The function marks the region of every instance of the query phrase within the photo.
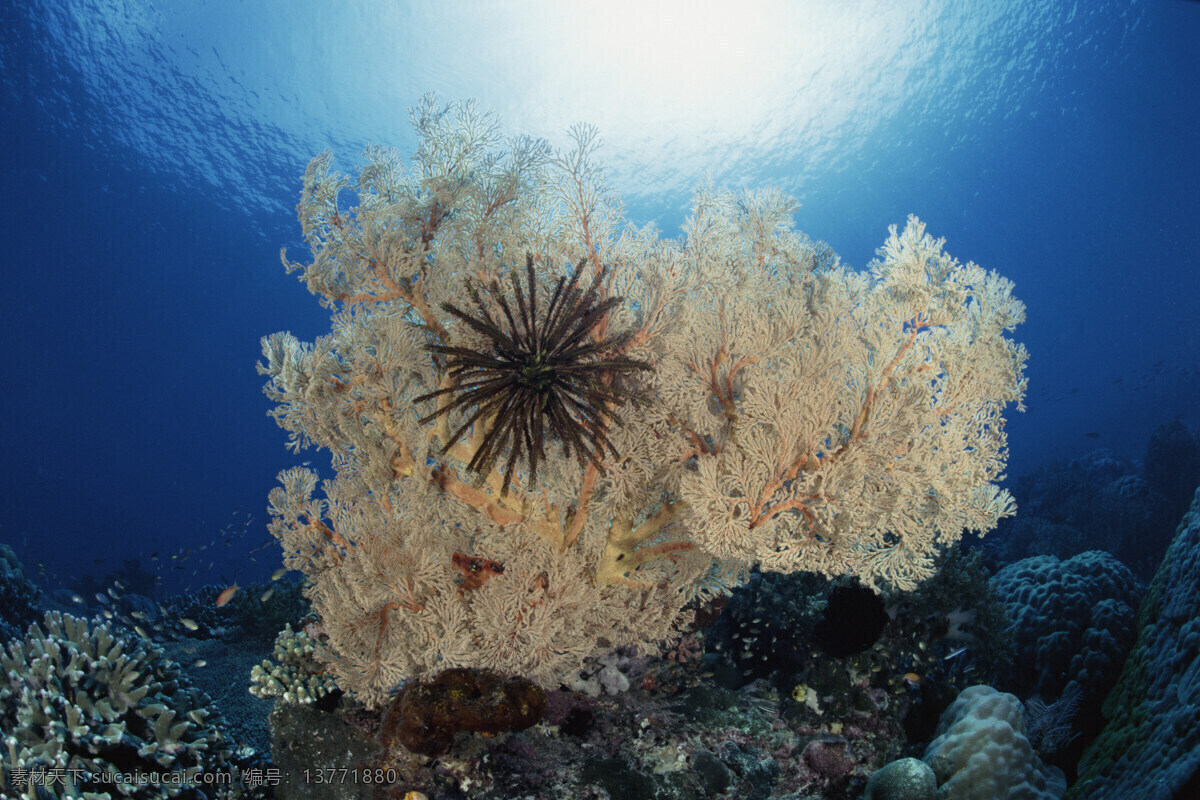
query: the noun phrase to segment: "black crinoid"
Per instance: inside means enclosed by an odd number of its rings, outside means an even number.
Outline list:
[[[535,486],[539,462],[546,458],[546,440],[556,438],[564,456],[599,465],[605,454],[619,457],[607,434],[609,423],[624,424],[614,410],[628,400],[641,403],[645,397],[616,383],[617,374],[652,369],[648,363],[619,357],[622,347],[628,343],[630,333],[611,335],[597,341],[593,333],[623,297],[599,298],[604,269],[600,269],[585,292],[578,284],[585,262],[581,259],[569,277],[560,277],[546,308],[540,309],[532,255],[526,255],[526,285],[524,289],[515,270],[511,272],[512,298],[504,296],[497,281],[487,290],[493,301],[488,304],[473,285],[467,286],[478,313],[470,313],[446,302],[440,307],[486,338],[486,346],[480,348],[431,344],[426,349],[443,356],[455,385],[414,398],[417,403],[450,394],[449,402],[439,403],[439,409],[421,420],[422,424],[457,409],[470,410],[469,416],[442,446],[445,453],[475,423],[489,425],[467,468],[481,478],[491,470],[505,450],[508,454],[501,495],[507,494],[519,462],[528,463],[528,486]]]

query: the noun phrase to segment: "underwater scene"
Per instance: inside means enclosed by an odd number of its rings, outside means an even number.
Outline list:
[[[354,0],[25,0],[0,7],[0,132],[4,298],[0,556],[0,798],[374,800],[1195,800],[1200,790],[1200,3],[1183,0],[964,3],[947,0],[463,0],[443,3]]]

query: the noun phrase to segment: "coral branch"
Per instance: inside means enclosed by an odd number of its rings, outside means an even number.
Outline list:
[[[628,576],[631,571],[651,560],[694,548],[691,542],[670,542],[647,548],[645,556],[636,556],[641,552],[640,545],[658,533],[686,510],[687,504],[682,501],[671,501],[663,504],[654,515],[635,528],[629,520],[616,519],[610,527],[604,551],[596,571],[596,582],[603,584],[617,584],[629,586],[644,586],[649,584],[632,580]],[[674,545],[687,545],[682,548]]]

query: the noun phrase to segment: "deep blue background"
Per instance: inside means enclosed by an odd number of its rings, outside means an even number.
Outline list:
[[[348,3],[334,16],[320,3],[112,3],[8,3],[0,14],[0,247],[4,384],[0,392],[0,539],[54,578],[218,543],[167,576],[188,584],[263,576],[279,563],[275,547],[247,556],[264,538],[265,499],[278,471],[301,460],[285,451],[254,368],[260,336],[285,328],[308,340],[328,329],[327,315],[278,262],[281,245],[304,258],[293,213],[306,160],[328,146],[348,168],[368,141],[413,148],[404,110],[428,90],[498,109],[507,128],[560,140],[570,121],[597,122],[631,220],[676,235],[692,188],[706,172],[732,186],[778,183],[802,200],[797,226],[862,268],[893,224],[916,212],[954,255],[1010,276],[1029,313],[1017,336],[1031,350],[1029,412],[1010,415],[1011,475],[1101,446],[1139,458],[1152,428],[1175,417],[1199,429],[1198,221],[1200,217],[1200,4],[1176,0],[1086,4],[1000,3],[952,13],[949,3],[854,4],[823,22],[767,2],[738,13],[708,54],[703,14],[724,4],[643,3],[659,16],[617,19],[603,35],[537,3],[463,4],[456,12],[379,10],[372,3]],[[866,21],[902,5],[895,41]],[[660,37],[628,55],[618,46],[644,29]]]

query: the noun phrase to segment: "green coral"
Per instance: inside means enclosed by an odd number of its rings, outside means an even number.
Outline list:
[[[238,796],[238,770],[229,763],[230,744],[215,726],[220,717],[209,709],[210,699],[190,683],[177,664],[166,658],[162,650],[147,641],[118,634],[107,624],[48,611],[41,624],[31,624],[24,638],[11,640],[0,654],[5,679],[0,684],[0,728],[8,732],[0,751],[0,792],[6,796],[28,798],[82,797],[103,800],[112,790],[136,798],[174,797],[194,786],[208,785],[201,773],[226,772],[221,778],[230,796]],[[35,785],[28,777],[52,772],[60,779],[49,785]]]
[[[274,648],[275,663],[266,659],[251,670],[250,694],[262,698],[280,698],[289,703],[311,703],[338,689],[336,682],[315,658],[317,644],[304,632],[295,632],[288,623],[277,635]]]

